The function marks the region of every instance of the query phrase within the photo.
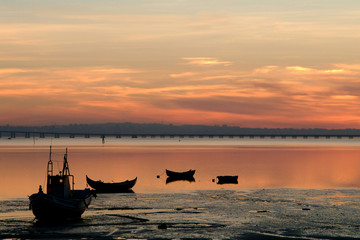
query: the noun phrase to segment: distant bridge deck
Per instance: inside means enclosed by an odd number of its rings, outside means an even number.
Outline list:
[[[164,138],[176,138],[174,137],[183,138],[187,137],[190,138],[254,138],[313,138],[317,139],[320,138],[324,138],[328,139],[333,138],[339,138],[337,139],[346,138],[351,139],[356,138],[360,138],[360,135],[346,134],[168,134],[162,133],[156,134],[152,133],[146,134],[140,134],[118,133],[86,133],[54,132],[30,131],[7,131],[0,131],[0,137],[14,138],[19,137],[23,137],[28,138],[37,137],[41,138],[50,137],[58,138],[63,137],[71,137],[69,138],[82,137],[87,138],[94,137],[98,137],[103,138],[110,137],[123,138],[121,137],[140,138],[157,138],[155,137]]]

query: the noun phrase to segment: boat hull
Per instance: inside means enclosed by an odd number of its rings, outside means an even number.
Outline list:
[[[182,178],[193,178],[194,174],[195,174],[195,170],[191,170],[184,172],[177,172],[171,171],[166,169],[166,173],[168,177],[181,179]]]
[[[133,191],[131,190],[134,185],[136,184],[137,178],[136,178],[132,180],[128,180],[123,182],[113,183],[105,183],[101,181],[95,181],[86,176],[87,184],[88,182],[89,186],[93,188],[98,193],[133,193]]]
[[[238,184],[238,176],[217,176],[218,181],[217,184]]]
[[[29,198],[30,200],[30,207],[33,213],[38,220],[43,221],[45,220],[56,221],[79,219],[86,209],[91,202],[92,198],[92,194],[88,194],[88,196],[84,198],[80,199],[74,198],[76,199],[67,199],[61,198],[48,194],[41,193],[32,194]]]

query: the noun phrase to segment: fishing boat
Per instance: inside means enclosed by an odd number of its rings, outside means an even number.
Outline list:
[[[218,182],[217,180],[217,184],[238,184],[238,176],[231,176],[228,175],[224,176],[217,176]]]
[[[64,158],[62,171],[56,175],[53,174],[53,163],[51,157],[51,146],[50,149],[50,157],[47,166],[47,193],[44,193],[40,184],[39,193],[34,193],[29,197],[30,203],[30,208],[38,221],[56,221],[69,220],[81,218],[81,216],[88,207],[91,202],[92,198],[96,196],[94,192],[89,189],[79,190],[74,190],[74,176],[70,174],[70,172],[67,157],[67,148]],[[71,179],[72,184],[69,183]]]
[[[195,170],[191,170],[191,169],[188,171],[183,172],[179,172],[171,171],[166,169],[166,173],[168,177],[177,178],[189,178],[194,176],[195,172]]]
[[[132,180],[127,180],[123,182],[108,183],[98,180],[100,181],[95,181],[86,176],[86,180],[89,186],[93,188],[98,193],[119,193],[132,192],[132,187],[136,184],[137,178],[137,177]]]

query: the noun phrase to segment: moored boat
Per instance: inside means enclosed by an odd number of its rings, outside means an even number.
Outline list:
[[[168,177],[177,178],[189,178],[194,176],[195,172],[195,170],[191,170],[191,168],[189,171],[181,172],[169,171],[171,170],[166,169],[166,173]]]
[[[74,176],[70,174],[67,158],[67,149],[64,156],[63,167],[59,174],[53,176],[53,163],[51,157],[51,146],[50,149],[50,158],[47,167],[47,193],[44,193],[41,186],[39,188],[39,192],[31,195],[29,198],[30,202],[30,208],[37,219],[41,221],[58,221],[75,219],[80,218],[83,213],[91,202],[92,198],[95,194],[90,189],[78,190],[74,190]],[[70,185],[70,178],[72,181],[72,185]]]
[[[132,192],[132,186],[133,188],[136,183],[137,179],[137,177],[132,180],[127,180],[123,182],[109,183],[104,182],[99,180],[100,181],[95,181],[86,176],[86,180],[90,187],[92,187],[98,193],[119,193]]]
[[[218,181],[217,184],[238,184],[238,176],[231,176],[227,175],[225,176],[217,176]]]

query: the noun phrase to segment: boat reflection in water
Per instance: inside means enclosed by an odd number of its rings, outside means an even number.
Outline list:
[[[191,170],[183,172],[179,172],[171,171],[166,169],[166,173],[168,177],[167,176],[166,183],[166,184],[177,181],[182,181],[195,182],[194,173],[195,175],[195,170]]]
[[[166,181],[166,185],[167,184],[178,181],[182,181],[195,182],[195,178],[192,176],[188,177],[167,177]]]
[[[238,184],[238,176],[231,176],[228,175],[224,176],[217,176],[218,182],[217,180],[217,184]]]
[[[137,178],[137,176],[135,179],[131,180],[127,180],[123,182],[110,183],[106,183],[102,181],[95,181],[86,176],[86,180],[89,185],[90,186],[95,189],[96,193],[134,193],[132,189],[132,187],[136,184]]]
[[[92,197],[96,195],[89,189],[79,190],[74,190],[74,176],[70,174],[67,158],[67,148],[64,157],[63,168],[58,175],[53,175],[53,163],[51,159],[51,146],[50,149],[50,157],[47,168],[47,194],[44,193],[41,186],[39,188],[39,192],[34,194],[29,197],[30,201],[30,208],[38,221],[58,221],[79,219],[88,206],[91,203]],[[72,185],[70,185],[70,177],[72,180]]]

